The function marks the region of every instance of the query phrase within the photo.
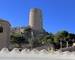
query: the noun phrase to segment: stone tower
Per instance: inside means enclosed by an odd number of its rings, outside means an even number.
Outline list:
[[[7,21],[0,19],[0,49],[5,48],[3,47],[7,47],[8,48],[10,37],[10,23]]]
[[[29,17],[29,25],[32,30],[42,32],[43,31],[43,27],[42,16],[42,11],[40,9],[34,8],[30,10]]]

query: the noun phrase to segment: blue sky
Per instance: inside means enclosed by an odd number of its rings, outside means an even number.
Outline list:
[[[29,10],[32,8],[38,8],[42,10],[43,14],[43,26],[46,31],[51,32],[55,32],[63,30],[67,30],[67,31],[75,33],[75,0],[0,0],[0,18],[2,18],[8,20],[11,24],[13,26],[27,26],[28,24],[28,18]]]

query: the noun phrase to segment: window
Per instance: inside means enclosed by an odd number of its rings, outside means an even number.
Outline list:
[[[3,27],[1,25],[0,27],[0,33],[4,32],[3,31]]]

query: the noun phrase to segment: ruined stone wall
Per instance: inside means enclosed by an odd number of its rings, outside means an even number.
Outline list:
[[[9,22],[8,22],[4,20],[0,19],[0,49],[5,48],[3,47],[7,47],[8,48],[10,37],[10,26]],[[2,30],[3,30],[3,31],[2,32]]]

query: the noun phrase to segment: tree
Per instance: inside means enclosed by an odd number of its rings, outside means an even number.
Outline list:
[[[73,44],[74,41],[75,43],[75,34],[73,33],[69,33],[68,38],[69,47],[70,46],[74,45]]]
[[[43,36],[42,40],[41,38],[40,40],[42,44],[47,46],[48,48],[48,49],[52,47],[53,49],[54,47],[54,35],[51,33],[48,34]]]
[[[55,40],[60,43],[60,48],[65,47],[66,46],[66,43],[68,43],[67,38],[69,34],[67,31],[60,31],[60,32],[58,32],[55,34],[55,37],[54,40]],[[65,42],[67,42],[65,43]],[[67,44],[68,45],[68,44]]]
[[[9,41],[13,44],[17,44],[18,46],[18,48],[22,48],[22,45],[26,43],[25,39],[22,35],[18,33],[15,33],[11,35],[11,41]]]
[[[24,35],[28,41],[31,47],[32,50],[34,39],[34,34],[33,30],[29,27],[26,27],[24,31]]]

